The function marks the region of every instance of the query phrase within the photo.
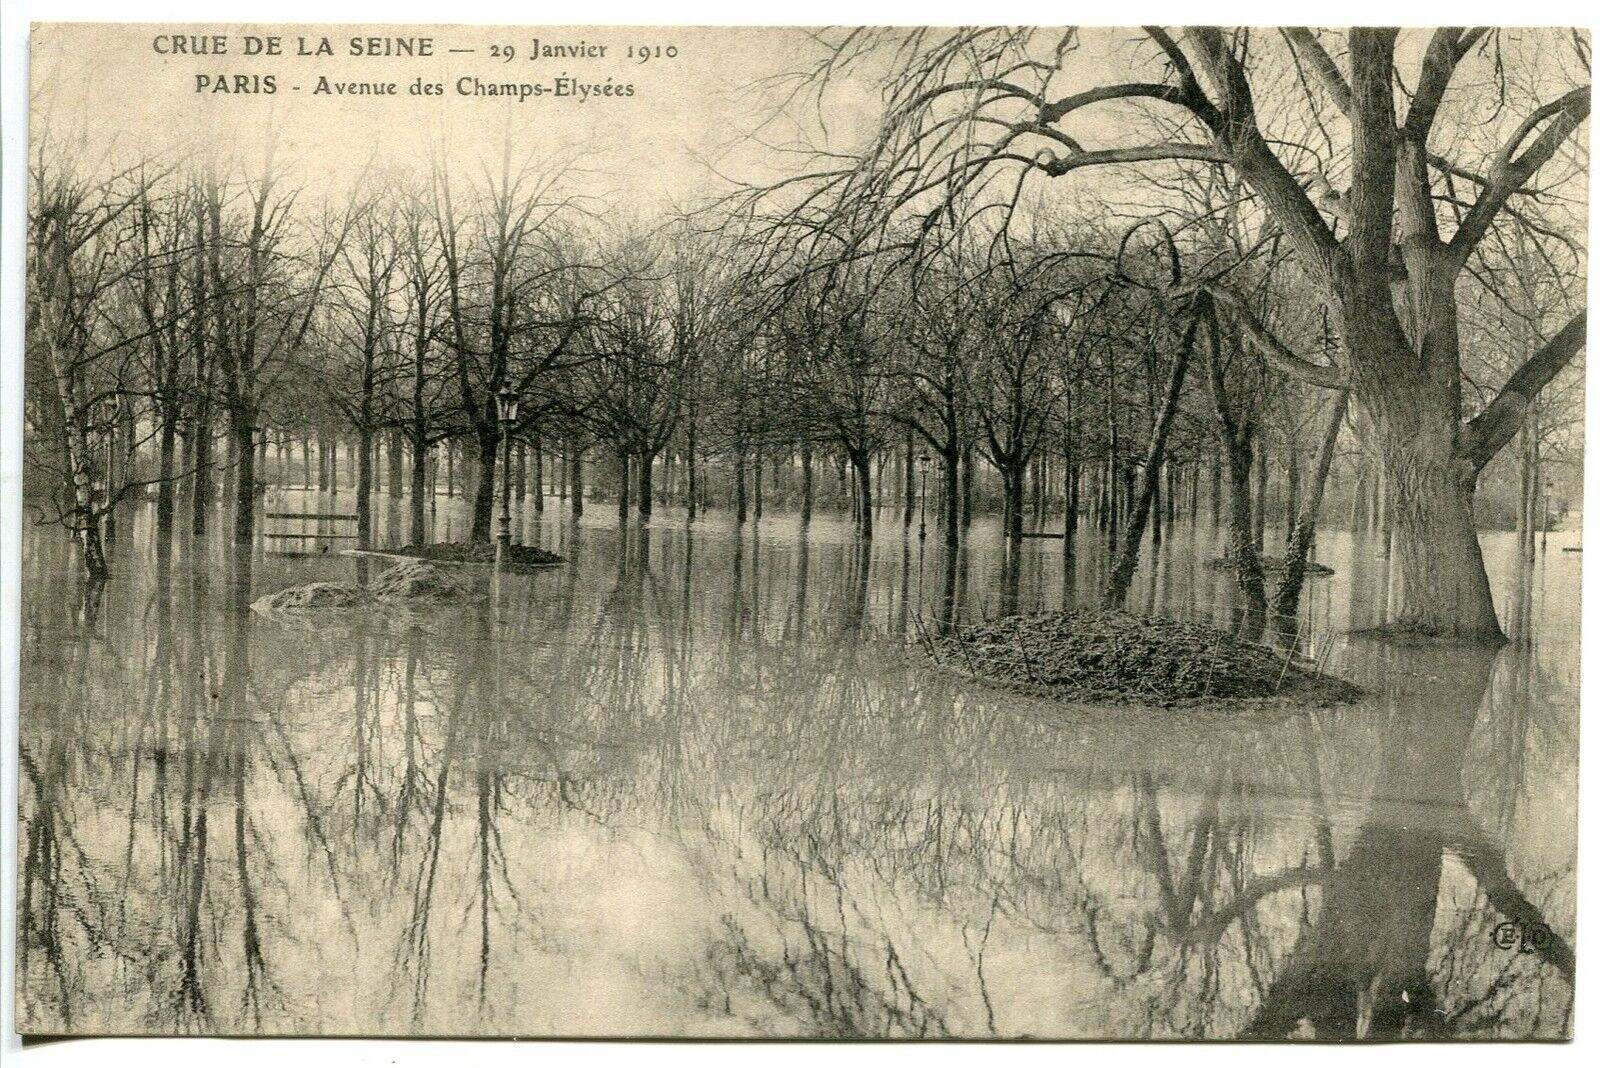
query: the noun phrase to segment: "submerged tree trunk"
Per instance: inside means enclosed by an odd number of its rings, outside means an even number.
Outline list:
[[[531,448],[532,456],[530,478],[534,502],[534,513],[539,514],[545,511],[545,455],[541,438],[535,438]]]
[[[1385,450],[1384,463],[1388,492],[1386,508],[1393,533],[1393,552],[1397,561],[1397,603],[1395,623],[1400,630],[1456,640],[1503,640],[1476,532],[1473,510],[1473,487],[1449,455],[1398,443]]]
[[[961,453],[954,443],[949,443],[942,453],[942,472],[944,485],[942,519],[944,545],[952,553],[959,544],[960,530],[960,497]]]
[[[493,421],[487,421],[477,428],[476,441],[478,446],[476,480],[470,536],[471,542],[486,544],[491,541],[494,513],[496,482],[496,455],[499,444],[499,428]]]
[[[736,446],[734,480],[735,512],[736,522],[741,524],[747,521],[746,461],[743,445]]]
[[[699,498],[697,442],[697,429],[695,417],[691,416],[687,430],[685,458],[685,490],[687,517],[691,521],[699,515]]]
[[[753,504],[754,518],[759,522],[763,515],[764,509],[764,450],[759,444],[755,450],[753,472]]]
[[[1027,463],[1013,460],[999,465],[1003,491],[1002,516],[1002,526],[1004,537],[1011,546],[1010,552],[1015,552],[1022,539],[1025,476]]]
[[[209,404],[203,395],[195,415],[192,430],[193,440],[192,470],[190,476],[190,508],[191,534],[196,538],[204,538],[208,529],[209,512],[212,502],[212,477],[211,434]]]
[[[425,439],[419,435],[412,440],[410,449],[411,463],[408,540],[410,544],[422,544],[426,541],[424,498],[428,488],[427,469],[428,446]]]
[[[374,451],[375,443],[373,433],[364,425],[358,431],[357,452],[357,545],[364,550],[370,548],[372,543],[372,499],[374,492]]]
[[[1120,552],[1109,577],[1104,599],[1108,607],[1122,607],[1138,562],[1142,539],[1158,492],[1169,431],[1178,407],[1199,322],[1194,316],[1187,327],[1172,363],[1161,408],[1154,424],[1141,472],[1139,485]]]
[[[1336,396],[1315,462],[1310,484],[1294,518],[1289,532],[1285,555],[1285,567],[1273,594],[1273,610],[1280,623],[1291,623],[1297,613],[1307,563],[1314,544],[1317,518],[1349,400],[1349,392],[1341,390]],[[1292,457],[1292,471],[1298,471],[1298,460]]]
[[[638,512],[641,518],[649,519],[653,513],[654,495],[654,473],[655,453],[646,451],[639,456],[639,465]]]
[[[917,491],[913,432],[908,428],[906,432],[902,474],[903,498],[903,525],[909,529],[915,516],[917,503]]]
[[[1254,535],[1251,488],[1252,431],[1248,423],[1241,424],[1234,415],[1225,380],[1222,361],[1220,327],[1215,309],[1208,305],[1204,307],[1206,369],[1218,427],[1218,435],[1229,480],[1229,516],[1226,557],[1235,571],[1239,588],[1244,600],[1243,626],[1246,631],[1258,631],[1265,624],[1267,607],[1264,577]]]
[[[1239,588],[1244,598],[1247,618],[1255,625],[1265,621],[1267,603],[1263,570],[1255,539],[1251,478],[1251,449],[1247,438],[1244,442],[1226,444],[1225,458],[1229,483],[1228,520],[1225,557],[1235,572]]]
[[[961,524],[963,528],[971,526],[974,490],[974,451],[970,441],[963,449],[961,465],[962,471],[961,508]]]
[[[570,463],[571,467],[570,477],[571,481],[571,514],[575,519],[583,516],[584,512],[585,487],[584,478],[584,448],[575,446]]]
[[[856,476],[857,504],[857,528],[863,539],[873,538],[873,499],[870,454],[864,451],[852,450],[848,456]]]
[[[161,406],[161,425],[158,449],[157,491],[155,528],[157,563],[164,568],[171,556],[176,504],[175,495],[175,463],[177,416],[174,405],[163,402]]]
[[[632,484],[629,455],[620,445],[615,451],[615,462],[617,497],[617,513],[620,521],[626,520],[631,503]]]
[[[802,526],[807,526],[811,522],[814,502],[813,454],[809,441],[803,441],[801,448],[801,487],[800,520]]]
[[[388,496],[395,497],[401,495],[403,486],[404,442],[401,430],[396,429],[389,432],[386,455],[388,484],[386,488]],[[412,491],[416,491],[415,483]]]
[[[1076,529],[1078,522],[1080,483],[1080,467],[1074,455],[1069,451],[1064,465],[1066,481],[1063,490],[1064,507],[1063,552],[1064,557],[1070,558],[1074,555]]]
[[[236,408],[230,415],[230,432],[234,467],[233,516],[232,538],[234,557],[233,585],[237,606],[248,604],[252,584],[251,563],[255,522],[255,421],[253,412]]]

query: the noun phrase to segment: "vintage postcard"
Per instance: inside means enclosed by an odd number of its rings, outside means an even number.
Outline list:
[[[28,140],[16,1007],[22,1035],[1221,1040],[1565,1039],[1573,1033],[1591,38],[1572,29],[864,28],[39,23],[32,28]]]

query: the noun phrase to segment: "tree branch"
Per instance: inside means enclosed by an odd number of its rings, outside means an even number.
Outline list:
[[[1591,104],[1590,87],[1584,86],[1540,107],[1527,117],[1500,152],[1489,175],[1489,183],[1468,212],[1448,245],[1455,269],[1459,270],[1486,233],[1501,208],[1555,153],[1560,146],[1589,115]],[[1514,154],[1538,126],[1547,122],[1544,129],[1520,157]]]
[[[1465,427],[1462,451],[1473,472],[1481,470],[1520,428],[1527,409],[1539,392],[1570,362],[1586,342],[1586,309],[1579,312],[1552,338],[1522,364],[1490,404]]]
[[[1309,67],[1321,86],[1327,91],[1340,111],[1348,116],[1351,110],[1351,95],[1350,88],[1334,60],[1311,31],[1304,27],[1287,27],[1281,31],[1293,49]]]
[[[1421,76],[1408,113],[1404,128],[1407,135],[1424,145],[1431,129],[1442,99],[1457,66],[1467,51],[1487,30],[1481,29],[1466,31],[1453,27],[1441,27],[1435,31],[1424,57]]]
[[[1319,386],[1338,389],[1349,389],[1349,381],[1344,369],[1336,366],[1317,364],[1295,354],[1260,321],[1246,303],[1225,288],[1209,286],[1204,289],[1219,305],[1227,308],[1257,350],[1270,365],[1295,378]]]
[[[1038,160],[1038,166],[1053,178],[1077,169],[1089,166],[1161,160],[1189,159],[1223,163],[1229,158],[1216,146],[1181,143],[1162,143],[1126,148],[1078,151],[1061,158],[1046,156]]]
[[[1240,177],[1262,198],[1272,215],[1292,241],[1306,265],[1319,273],[1325,290],[1332,290],[1340,272],[1340,248],[1325,220],[1304,189],[1267,144],[1258,127],[1247,73],[1220,31],[1209,26],[1189,30],[1200,64],[1220,94],[1212,129]]]

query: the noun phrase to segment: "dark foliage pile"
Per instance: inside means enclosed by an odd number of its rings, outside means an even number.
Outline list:
[[[1360,691],[1346,682],[1314,672],[1275,649],[1246,642],[1210,625],[1133,614],[1118,610],[1081,610],[1001,618],[928,639],[927,652],[941,667],[1017,689],[1076,702],[1120,702],[1162,705],[1281,698],[1316,703],[1331,703],[1356,699]]]
[[[1287,569],[1287,562],[1285,558],[1277,556],[1261,556],[1261,564],[1264,572],[1281,572]],[[1334,569],[1319,563],[1309,561],[1305,564],[1304,573],[1308,576],[1329,576],[1335,574]],[[1206,565],[1213,569],[1235,569],[1240,562],[1235,558],[1226,556],[1213,559]]]
[[[387,569],[371,579],[367,587],[368,593],[381,600],[428,601],[471,599],[481,595],[481,591],[457,569],[446,568],[419,561],[408,561]]]
[[[431,561],[465,563],[492,564],[495,559],[495,545],[491,543],[467,543],[454,542],[408,545],[391,551],[394,555],[409,556]],[[562,563],[564,559],[557,554],[531,546],[512,545],[507,548],[506,569],[515,572],[528,571]]]

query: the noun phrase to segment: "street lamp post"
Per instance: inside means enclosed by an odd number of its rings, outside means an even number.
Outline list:
[[[926,539],[926,484],[931,458],[928,454],[924,453],[919,456],[919,463],[921,480],[920,499],[919,539]]]
[[[496,566],[498,572],[510,543],[510,487],[511,477],[510,460],[511,456],[510,443],[511,431],[518,417],[519,402],[515,390],[509,385],[504,385],[496,396],[501,436],[502,456],[502,478],[500,488],[500,506],[496,552]]]

